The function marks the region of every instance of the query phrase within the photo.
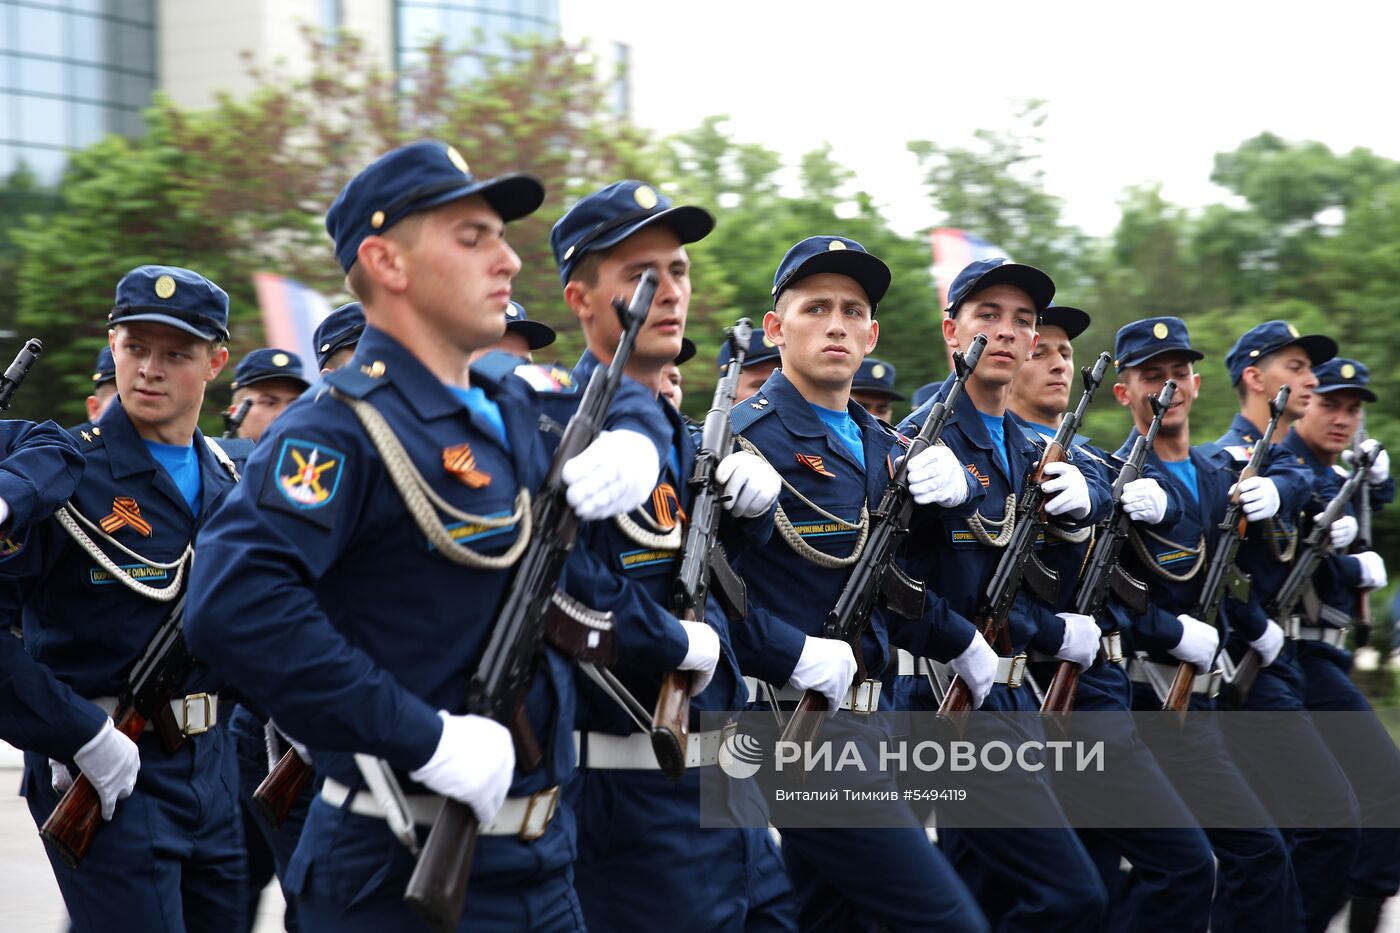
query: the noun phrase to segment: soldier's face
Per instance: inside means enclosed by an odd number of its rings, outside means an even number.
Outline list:
[[[488,346],[474,351],[470,354],[469,362],[474,362],[481,357],[493,351],[502,351],[529,361],[533,360],[527,339],[517,331],[507,329],[505,333],[499,340]]]
[[[945,339],[954,350],[965,350],[977,335],[986,335],[988,342],[972,378],[993,386],[1009,385],[1029,358],[1037,343],[1036,325],[1037,313],[1032,298],[1020,289],[1007,285],[996,285],[979,292],[964,302],[954,318],[945,318],[943,325]]]
[[[245,398],[252,398],[252,403],[239,429],[239,437],[257,442],[271,423],[293,402],[299,398],[304,390],[300,383],[285,379],[265,379],[245,389],[240,389],[234,394],[233,405],[234,411]]]
[[[99,386],[94,390],[93,395],[88,396],[86,400],[86,408],[89,421],[94,422],[98,421],[110,406],[117,395],[117,388],[115,382],[108,381]]]
[[[1038,331],[1039,338],[1029,360],[1024,365],[1011,387],[1013,406],[1017,411],[1048,411],[1063,412],[1068,409],[1074,374],[1073,349],[1064,329],[1053,325],[1041,325]]]
[[[852,390],[852,397],[865,408],[868,413],[879,419],[889,422],[892,411],[892,399],[887,396],[862,392],[857,390]]]
[[[1324,394],[1314,394],[1302,418],[1295,423],[1294,428],[1308,445],[1314,449],[1334,456],[1349,448],[1359,425],[1363,410],[1363,398],[1358,394],[1344,389]]]
[[[661,397],[667,401],[679,412],[683,398],[682,384],[683,377],[679,367],[674,362],[667,365],[662,371],[661,388]]]
[[[566,298],[589,334],[590,345],[611,354],[621,335],[621,324],[611,303],[615,297],[629,302],[643,274],[650,268],[658,274],[658,285],[646,322],[639,334],[632,358],[634,365],[657,372],[676,358],[681,350],[691,294],[690,261],[677,235],[665,226],[657,224],[642,229],[613,247],[598,265],[596,282],[592,285],[576,280],[566,286]]]
[[[768,378],[778,367],[778,360],[768,360],[745,366],[741,371],[736,393],[736,403],[741,402],[757,393]]]
[[[764,320],[765,335],[781,350],[781,367],[790,378],[795,373],[815,385],[834,387],[849,386],[866,355],[875,349],[878,337],[878,323],[874,320],[869,301],[860,285],[849,277],[832,273],[820,273],[800,280],[783,292],[783,312],[768,312]]]
[[[157,323],[142,321],[119,325],[109,332],[109,341],[115,362],[117,388],[124,408],[135,423],[156,426],[169,424],[198,411],[203,399],[205,386],[217,376],[229,357],[225,347],[213,352],[209,343],[177,328]]]
[[[441,338],[465,353],[498,340],[505,331],[506,314],[513,280],[522,267],[518,256],[506,241],[506,229],[498,214],[480,197],[469,197],[426,212],[417,238],[400,251],[406,294],[412,305]]]
[[[1286,410],[1291,419],[1301,418],[1312,396],[1312,390],[1318,384],[1312,369],[1310,357],[1300,346],[1289,346],[1270,354],[1261,367],[1247,367],[1242,377],[1252,387],[1272,399],[1285,384],[1291,388]]]
[[[1171,408],[1165,414],[1159,433],[1165,436],[1173,436],[1187,430],[1190,409],[1199,392],[1200,376],[1194,373],[1192,362],[1185,354],[1163,353],[1138,366],[1127,369],[1114,386],[1114,393],[1119,403],[1129,408],[1139,429],[1150,423],[1154,415],[1149,397],[1159,394],[1168,378],[1176,382],[1176,387]]]

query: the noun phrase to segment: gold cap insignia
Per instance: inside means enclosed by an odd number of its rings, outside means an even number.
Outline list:
[[[1288,331],[1293,338],[1298,338],[1300,334],[1296,327],[1290,323],[1286,325]]]
[[[452,165],[465,175],[469,175],[470,172],[468,164],[462,155],[452,146],[446,146],[446,152],[447,156]]]
[[[1346,379],[1351,379],[1355,377],[1357,372],[1356,367],[1350,363],[1346,363],[1341,366],[1340,371],[1341,376]]]
[[[876,364],[872,369],[872,375],[878,379],[883,378],[887,372],[887,368],[882,364]]]
[[[575,251],[575,246],[570,246],[563,255],[563,259],[566,261],[569,260]]]
[[[324,353],[328,352],[330,348],[330,343],[324,343],[320,348],[319,352]]]
[[[1168,326],[1163,322],[1157,322],[1153,328],[1153,335],[1158,339],[1164,339],[1168,336],[1169,330]]]
[[[518,311],[514,305],[508,305],[506,312],[508,317],[518,317]]]
[[[772,287],[770,294],[775,295],[776,295],[777,291],[778,291],[778,287],[776,285]]]
[[[154,291],[157,296],[162,299],[169,299],[176,292],[176,284],[173,278],[167,274],[160,275],[154,284]]]
[[[102,373],[94,373],[92,377],[91,377],[93,382],[99,381],[102,377]]]
[[[386,217],[382,210],[377,210],[371,215],[370,224],[373,229],[379,229],[384,225]]]
[[[772,348],[776,346],[774,342],[765,334],[762,339],[762,343],[764,347]]]
[[[1250,350],[1249,356],[1252,358],[1256,358],[1260,355],[1260,351],[1258,349]]]
[[[638,206],[645,210],[650,210],[656,207],[658,203],[658,197],[655,191],[650,187],[645,185],[641,185],[634,191],[634,199]]]
[[[290,363],[290,359],[288,355],[284,353],[277,353],[272,358],[272,363],[278,367],[285,367]]]
[[[828,251],[843,250],[848,248],[845,243],[839,240],[832,240],[827,247]]]

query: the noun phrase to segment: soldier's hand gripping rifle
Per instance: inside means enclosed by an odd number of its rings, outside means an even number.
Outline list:
[[[1369,482],[1363,482],[1357,493],[1356,502],[1356,516],[1358,524],[1358,532],[1350,549],[1353,554],[1372,550],[1372,509]],[[1369,642],[1372,626],[1370,599],[1370,589],[1358,587],[1357,594],[1356,623],[1354,631],[1355,647],[1365,647]],[[1361,422],[1353,441],[1353,463],[1359,463],[1367,436],[1364,410],[1361,415]]]
[[[13,395],[23,381],[43,350],[41,341],[34,337],[26,342],[13,361],[0,377],[0,411],[7,410],[10,406]]]
[[[1082,423],[1093,396],[1103,380],[1112,356],[1105,352],[1100,355],[1093,366],[1081,369],[1084,390],[1074,411],[1065,414],[1057,431],[1029,476],[1014,513],[1015,526],[986,592],[983,606],[975,621],[983,637],[995,647],[1006,625],[1010,611],[1024,579],[1033,592],[1050,606],[1057,602],[1058,576],[1031,558],[1040,527],[1048,520],[1043,516],[1045,468],[1051,463],[1068,461],[1070,446]],[[972,708],[972,694],[960,676],[954,675],[938,711],[940,718],[961,717]]]
[[[225,430],[223,436],[226,439],[238,438],[238,433],[253,403],[253,399],[249,397],[243,400],[234,411],[224,413]]]
[[[148,722],[152,722],[165,751],[172,752],[183,742],[184,736],[171,708],[172,699],[189,675],[195,662],[188,650],[183,635],[185,596],[182,592],[128,676],[127,685],[113,714],[116,730],[138,743]],[[51,850],[71,868],[77,868],[85,856],[102,821],[100,796],[85,775],[79,774],[40,829],[41,837]],[[185,698],[186,708],[192,698],[209,702],[202,694]]]
[[[913,457],[937,443],[987,345],[986,336],[978,335],[965,354],[953,353],[955,379],[946,397],[932,407],[888,483],[876,510],[869,515],[870,529],[866,543],[822,629],[822,637],[842,640],[851,645],[857,664],[853,687],[867,680],[860,641],[880,598],[891,610],[907,618],[920,618],[924,605],[924,585],[906,576],[895,563],[895,552],[907,533],[915,502],[908,488],[908,464]],[[816,740],[828,712],[828,702],[825,695],[810,688],[803,693],[779,741],[804,743]]]
[[[714,392],[711,409],[707,413],[689,484],[692,494],[688,522],[680,556],[680,564],[671,588],[670,607],[679,619],[704,623],[707,597],[712,584],[721,606],[732,623],[740,622],[746,614],[746,594],[743,582],[728,564],[718,539],[723,503],[715,475],[719,462],[730,453],[734,437],[729,413],[736,400],[739,380],[753,330],[749,319],[741,319],[726,332],[732,352]],[[669,779],[679,781],[685,772],[690,712],[690,694],[693,674],[688,671],[671,671],[663,677],[650,729],[652,745],[661,769]]]
[[[1138,436],[1112,487],[1113,511],[1095,541],[1081,577],[1073,608],[1075,613],[1097,618],[1104,609],[1111,593],[1134,613],[1145,612],[1147,605],[1147,587],[1123,570],[1119,559],[1131,528],[1132,520],[1123,506],[1123,491],[1127,484],[1140,478],[1165,414],[1170,409],[1176,390],[1175,381],[1167,380],[1158,394],[1149,397],[1154,415],[1146,434]],[[1080,673],[1078,663],[1061,660],[1046,692],[1040,712],[1057,716],[1065,724],[1075,701]]]
[[[517,568],[477,669],[469,683],[467,712],[488,717],[511,729],[516,748],[518,768],[530,772],[544,756],[524,711],[524,700],[540,654],[547,614],[561,611],[556,587],[577,535],[579,520],[568,504],[561,475],[564,464],[585,449],[599,435],[657,288],[657,273],[645,271],[628,306],[616,299],[614,305],[622,323],[622,334],[610,365],[594,370],[577,409],[569,421],[533,507],[533,536]],[[403,897],[436,930],[456,930],[460,919],[480,823],[469,804],[448,798],[434,821]],[[569,600],[571,613],[592,612]]]
[[[1248,462],[1240,473],[1221,525],[1198,600],[1191,613],[1192,617],[1216,627],[1221,634],[1216,656],[1225,649],[1225,632],[1218,615],[1222,603],[1228,594],[1243,602],[1249,599],[1250,578],[1235,565],[1235,558],[1249,528],[1239,496],[1239,487],[1245,480],[1258,475],[1268,455],[1279,420],[1285,409],[1290,392],[1286,384],[1270,403],[1270,421],[1255,446]],[[1176,712],[1183,721],[1188,711],[1196,672],[1191,662],[1181,662],[1168,690],[1162,709]],[[1245,694],[1258,671],[1261,656],[1250,648],[1235,669],[1234,684],[1246,679]]]
[[[1322,559],[1331,552],[1330,529],[1337,520],[1346,514],[1347,506],[1367,485],[1365,473],[1374,461],[1378,448],[1372,451],[1356,450],[1353,471],[1324,509],[1315,519],[1310,532],[1269,608],[1269,616],[1276,620],[1285,620],[1299,613],[1300,604],[1305,614],[1316,620],[1319,603],[1313,584],[1313,577]]]

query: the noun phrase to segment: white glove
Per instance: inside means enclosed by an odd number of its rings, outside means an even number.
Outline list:
[[[956,658],[948,663],[949,668],[960,677],[967,686],[972,698],[972,705],[974,709],[980,708],[993,685],[999,659],[996,653],[980,633],[975,635],[968,647]]]
[[[1055,656],[1060,659],[1077,663],[1083,671],[1092,666],[1099,650],[1101,631],[1093,617],[1071,612],[1061,612],[1056,615],[1065,622],[1065,630],[1062,644]]]
[[[105,821],[112,819],[117,802],[130,796],[134,788],[140,767],[139,751],[135,743],[116,730],[112,721],[107,718],[96,735],[74,754],[75,763],[97,792],[101,803],[102,816]]]
[[[1261,657],[1261,667],[1267,667],[1272,664],[1279,654],[1284,644],[1284,635],[1280,626],[1272,620],[1268,620],[1265,630],[1259,637],[1249,642],[1249,647],[1258,653]]]
[[[828,715],[834,715],[847,695],[852,685],[857,667],[853,652],[849,644],[841,640],[807,636],[799,659],[789,681],[795,688],[816,690],[826,696],[828,703]]]
[[[750,518],[765,514],[777,499],[781,489],[781,477],[764,459],[746,451],[737,451],[722,459],[716,469],[715,478],[722,488],[725,506],[735,517]]]
[[[1371,485],[1378,485],[1384,483],[1390,475],[1390,465],[1388,453],[1382,448],[1367,471],[1367,482]],[[1370,451],[1377,447],[1379,442],[1373,438],[1369,438],[1361,444],[1364,451]],[[1355,457],[1350,449],[1342,451],[1342,459],[1344,463],[1351,464]]]
[[[656,450],[650,439],[639,433],[625,430],[603,432],[583,451],[564,464],[561,477],[567,488],[567,500],[578,516],[585,521],[608,518],[628,512],[645,502],[656,486],[660,471],[660,461]]]
[[[51,771],[51,785],[55,791],[61,795],[65,793],[73,783],[73,778],[66,765],[50,758],[49,763]]]
[[[688,640],[688,648],[685,657],[679,665],[680,670],[695,672],[691,682],[690,696],[697,696],[709,685],[715,672],[720,654],[720,644],[717,632],[705,622],[681,620],[680,624],[685,630]]]
[[[1277,514],[1280,504],[1280,500],[1276,485],[1267,477],[1253,476],[1231,487],[1231,495],[1238,488],[1245,516],[1248,521],[1254,522],[1270,518]]]
[[[1090,513],[1091,505],[1087,483],[1081,471],[1074,465],[1064,462],[1054,462],[1046,465],[1044,473],[1053,478],[1042,483],[1042,489],[1048,497],[1044,506],[1047,514],[1053,516],[1063,515],[1072,520],[1082,519]]]
[[[1160,523],[1166,515],[1167,499],[1165,491],[1155,479],[1141,477],[1124,485],[1121,498],[1124,510],[1132,521],[1147,525],[1154,525]]]
[[[950,448],[943,445],[934,445],[924,449],[909,460],[907,476],[910,492],[915,502],[920,505],[933,504],[943,508],[957,507],[970,497],[966,471]]]
[[[1380,555],[1373,550],[1352,555],[1359,561],[1362,579],[1361,587],[1367,589],[1380,589],[1385,587],[1388,581],[1386,569],[1384,562]]]
[[[509,730],[492,719],[475,715],[456,716],[440,710],[438,714],[443,722],[443,730],[436,750],[427,763],[410,773],[410,777],[435,792],[467,804],[472,808],[481,824],[491,823],[503,804],[512,781],[515,764],[515,754]]]
[[[1358,523],[1355,517],[1348,515],[1343,515],[1334,521],[1329,530],[1331,546],[1334,552],[1341,553],[1355,540],[1358,532]]]
[[[1215,628],[1188,615],[1184,614],[1176,616],[1184,627],[1180,642],[1169,652],[1181,661],[1193,664],[1200,673],[1208,671],[1213,664],[1219,643],[1219,633]]]

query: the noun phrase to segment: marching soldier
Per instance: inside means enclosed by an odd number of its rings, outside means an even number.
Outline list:
[[[1208,839],[1200,828],[1189,828],[1194,821],[1185,805],[1131,725],[1120,718],[1100,717],[1101,723],[1124,723],[1115,746],[1113,768],[1103,776],[1113,785],[1131,784],[1153,806],[1157,823],[1181,828],[1128,829],[1108,828],[1081,829],[1078,835],[1102,872],[1113,900],[1110,906],[1114,928],[1140,931],[1159,929],[1205,931],[1208,927],[1215,866]],[[1063,413],[1070,409],[1075,381],[1073,341],[1089,327],[1091,317],[1080,309],[1054,304],[1041,313],[1036,348],[1011,385],[1008,409],[1030,429],[1032,441],[1041,446],[1057,432]],[[1128,713],[1131,708],[1131,686],[1123,659],[1121,635],[1107,613],[1095,620],[1102,630],[1099,655],[1081,677],[1073,709]],[[1171,527],[1179,518],[1183,507],[1175,490],[1169,491],[1155,470],[1147,468],[1143,476],[1124,485],[1123,502],[1128,517],[1142,525]],[[1078,580],[1093,538],[1081,540],[1050,534],[1036,557],[1060,576],[1059,600],[1050,610],[1068,610],[1075,604]],[[1062,802],[1070,813],[1093,813],[1097,794],[1091,772],[1056,787]],[[1110,470],[1110,456],[1078,436],[1073,442],[1077,452]],[[1049,685],[1056,665],[1035,654],[1031,666],[1042,685]],[[1130,879],[1117,884],[1121,858],[1132,866]]]
[[[500,339],[519,260],[506,241],[506,224],[538,209],[544,190],[527,174],[477,179],[455,148],[422,140],[390,151],[345,186],[326,216],[336,254],[368,321],[349,364],[325,377],[326,391],[284,413],[272,442],[255,450],[245,480],[207,531],[207,554],[195,569],[187,639],[291,735],[306,742],[321,782],[285,880],[304,930],[405,930],[417,920],[402,898],[423,832],[448,796],[471,807],[480,823],[461,929],[478,930],[580,930],[584,924],[572,882],[575,819],[558,791],[572,770],[573,676],[565,656],[544,648],[522,708],[544,752],[538,768],[518,770],[509,731],[493,719],[464,713],[469,679],[477,668],[515,562],[529,541],[523,519],[552,456],[553,436],[540,429],[542,400],[519,379],[477,380],[466,365],[470,352]],[[585,521],[634,507],[653,487],[658,465],[653,416],[620,392],[607,430],[562,471],[571,505]]]
[[[334,309],[316,328],[313,339],[316,349],[318,366],[322,375],[340,369],[352,356],[366,325],[362,304],[357,300]]]
[[[744,360],[739,383],[736,393],[736,406],[756,393],[772,373],[780,364],[780,352],[763,330],[756,327],[752,332],[749,348]],[[727,338],[721,346],[715,363],[721,372],[732,355]]]
[[[252,403],[240,425],[237,436],[256,443],[270,425],[290,404],[298,399],[310,386],[303,373],[302,361],[297,354],[274,348],[262,348],[251,351],[236,365],[233,384],[232,409],[237,410],[246,399]]]
[[[499,351],[532,362],[534,351],[550,346],[556,340],[556,333],[550,326],[542,322],[531,320],[524,306],[512,299],[507,310],[506,328],[502,338],[490,346],[474,351],[471,355],[472,363],[488,353]]]
[[[0,564],[0,574],[14,575],[5,590],[23,611],[26,649],[82,698],[78,704],[112,715],[131,671],[184,592],[197,533],[234,483],[231,466],[195,427],[205,389],[227,362],[228,298],[221,288],[193,271],[167,266],[141,266],[121,278],[108,320],[119,398],[94,426],[74,430],[88,467],[76,491],[54,517],[33,527],[19,559]],[[199,666],[177,691],[167,725],[185,740],[170,752],[149,726],[138,742],[141,766],[134,794],[112,811],[101,766],[90,772],[80,756],[54,759],[27,751],[24,793],[36,825],[43,824],[70,783],[74,763],[97,785],[111,823],[97,832],[85,858],[75,870],[50,850],[50,860],[76,930],[108,928],[117,916],[132,927],[243,931],[244,856],[236,794],[236,761],[218,721],[218,699],[209,670]],[[137,865],[144,874],[140,884],[132,880]]]
[[[894,365],[875,358],[868,358],[863,361],[852,385],[852,397],[865,408],[870,415],[889,424],[891,418],[893,402],[905,400],[905,396],[894,389],[896,373]]]
[[[1304,699],[1309,710],[1359,712],[1364,717],[1351,717],[1353,729],[1366,729],[1371,740],[1332,744],[1332,750],[1350,780],[1359,802],[1362,827],[1355,863],[1348,874],[1346,890],[1350,900],[1350,928],[1353,933],[1372,933],[1377,928],[1382,906],[1400,887],[1400,830],[1367,826],[1368,806],[1393,810],[1400,787],[1392,778],[1400,769],[1400,752],[1349,675],[1353,660],[1345,641],[1365,592],[1387,585],[1386,564],[1366,540],[1359,542],[1355,499],[1330,530],[1331,553],[1312,578],[1319,602],[1316,616],[1280,620],[1296,638],[1297,660],[1303,675]],[[1316,385],[1307,408],[1283,442],[1284,448],[1303,460],[1316,481],[1308,512],[1320,512],[1338,492],[1345,477],[1337,461],[1350,453],[1363,418],[1363,405],[1379,400],[1369,384],[1369,369],[1354,359],[1334,358],[1315,366]],[[1396,495],[1387,452],[1379,450],[1365,477],[1372,506],[1388,504]],[[1368,450],[1375,452],[1375,440],[1366,440]],[[1365,760],[1357,760],[1357,749],[1364,748]]]
[[[1015,503],[1040,452],[1007,409],[1012,384],[1037,346],[1036,324],[1055,294],[1053,281],[1038,269],[999,258],[972,262],[958,274],[951,289],[942,332],[950,348],[966,349],[979,334],[989,340],[941,439],[986,498],[966,515],[946,512],[913,529],[906,545],[910,575],[934,582],[954,618],[925,657],[960,657],[989,648],[973,622],[1014,524]],[[1041,820],[1040,827],[1012,831],[940,826],[939,843],[998,929],[1075,930],[1098,923],[1107,909],[1107,891],[1084,847],[1068,823],[1044,773],[1015,774],[1017,798]],[[1026,652],[1033,646],[1050,657],[1088,667],[1099,647],[1100,630],[1094,619],[1071,612],[1037,611],[1028,593],[1021,592],[995,647],[994,667],[974,677],[954,666],[984,710],[1035,712],[1040,706],[1023,679]],[[1045,512],[1073,526],[1101,520],[1108,508],[1108,490],[1102,473],[1078,457],[1047,467]],[[1015,744],[1037,738],[1023,731],[1025,719],[983,717],[968,727]],[[905,434],[915,430],[952,384],[952,376],[898,428]],[[938,708],[927,679],[919,677],[910,701],[917,708]],[[993,804],[969,795],[968,812],[984,806],[994,819]],[[1018,879],[1014,886],[999,883],[1005,877]]]
[[[94,424],[98,422],[117,395],[115,365],[110,347],[104,346],[97,355],[94,371],[91,378],[93,385],[92,394],[87,397],[85,402],[89,423]]]
[[[677,411],[681,411],[683,398],[683,375],[680,367],[695,356],[698,348],[694,342],[688,338],[683,338],[681,351],[674,360],[663,368],[661,386],[661,397],[673,406]]]
[[[678,549],[696,490],[690,486],[697,440],[675,408],[657,398],[653,404],[668,425],[667,454],[649,500],[624,516],[591,525],[579,545],[599,568],[581,576],[576,593],[584,602],[614,615],[619,689],[581,682],[578,715],[579,771],[568,790],[579,816],[579,859],[574,869],[586,921],[595,929],[642,929],[670,910],[673,928],[695,930],[796,929],[789,890],[776,849],[765,829],[700,828],[700,771],[717,766],[720,735],[700,730],[700,712],[742,709],[745,688],[730,644],[728,624],[713,597],[698,620],[678,620],[668,604],[680,557]],[[690,296],[690,262],[685,246],[709,234],[714,220],[703,208],[673,204],[649,185],[630,180],[612,184],[581,199],[554,226],[551,239],[567,303],[579,320],[589,346],[574,371],[574,381],[585,383],[595,368],[610,361],[621,328],[610,302],[647,269],[656,270],[660,284],[626,370],[628,376],[659,396],[665,368],[681,356]],[[664,776],[651,744],[649,720],[636,721],[631,702],[611,692],[628,691],[643,710],[655,710],[662,676],[672,670],[692,671],[687,768],[677,784]],[[742,523],[740,534],[766,539],[779,481],[771,469],[750,453],[727,453],[717,468],[730,523]]]
[[[1172,527],[1134,528],[1125,562],[1150,589],[1146,612],[1137,615],[1116,603],[1109,603],[1120,629],[1131,632],[1131,649],[1145,657],[1130,662],[1135,709],[1160,710],[1166,690],[1181,663],[1193,664],[1197,672],[1189,707],[1193,710],[1212,710],[1219,683],[1216,661],[1220,638],[1216,628],[1190,615],[1205,575],[1201,570],[1220,544],[1222,519],[1238,473],[1232,456],[1215,444],[1191,447],[1189,416],[1201,384],[1193,364],[1204,355],[1191,347],[1185,322],[1172,316],[1135,321],[1119,329],[1113,349],[1118,376],[1114,396],[1132,415],[1136,426],[1116,455],[1125,458],[1139,432],[1145,432],[1154,415],[1149,400],[1170,378],[1178,387],[1147,460],[1170,483],[1185,509]],[[1219,865],[1210,922],[1213,930],[1295,930],[1301,927],[1302,903],[1285,841],[1225,747],[1215,720],[1192,720],[1163,738],[1176,738],[1156,757],[1205,827]],[[1249,522],[1264,521],[1277,509],[1277,493],[1268,477],[1260,477],[1243,511]],[[1257,603],[1240,603],[1231,597],[1222,608],[1231,626],[1261,632],[1265,619]],[[1215,814],[1229,814],[1229,826],[1255,826],[1259,829],[1222,828],[1200,809],[1204,800],[1212,801]],[[1275,450],[1265,467],[1266,474],[1285,457]]]
[[[861,362],[877,343],[879,328],[874,314],[890,283],[890,269],[853,239],[816,235],[790,248],[774,273],[773,310],[764,317],[764,337],[781,351],[781,365],[754,396],[734,406],[733,422],[743,448],[762,455],[781,475],[780,540],[741,553],[737,567],[746,580],[752,618],[734,632],[736,650],[745,672],[763,681],[757,699],[791,710],[808,688],[826,696],[829,710],[877,711],[882,688],[877,678],[852,689],[857,662],[848,642],[819,636],[821,622],[837,599],[860,548],[861,533],[889,480],[891,459],[902,454],[896,436],[850,399],[851,384]],[[780,825],[784,859],[798,899],[801,929],[986,929],[986,922],[962,883],[910,811],[906,826],[891,828],[808,829]],[[982,491],[943,447],[930,447],[910,462],[910,487],[916,502],[954,508],[975,500]],[[885,669],[892,653],[885,614],[877,610],[860,643],[866,668],[873,674]],[[840,716],[826,727],[862,744],[878,741],[878,728]],[[986,645],[970,656],[965,671],[988,667]]]
[[[1304,675],[1296,657],[1296,641],[1286,638],[1278,620],[1268,619],[1262,632],[1235,631],[1228,650],[1238,660],[1248,648],[1259,652],[1262,666],[1243,704],[1245,709],[1287,711],[1298,715],[1260,718],[1275,733],[1271,739],[1279,747],[1299,749],[1298,760],[1285,790],[1267,768],[1255,768],[1247,757],[1239,762],[1280,827],[1293,826],[1291,801],[1318,798],[1347,802],[1349,811],[1332,830],[1300,829],[1286,832],[1304,906],[1306,930],[1321,933],[1344,902],[1346,881],[1360,841],[1349,783],[1320,733],[1306,713]],[[1217,444],[1234,457],[1237,467],[1243,467],[1269,418],[1269,400],[1286,384],[1291,392],[1272,441],[1276,445],[1283,441],[1291,425],[1306,412],[1318,382],[1313,367],[1333,358],[1338,350],[1335,341],[1323,335],[1303,335],[1287,321],[1270,321],[1252,328],[1240,337],[1225,359],[1242,408]],[[1298,545],[1299,514],[1310,498],[1315,479],[1298,456],[1279,456],[1268,473],[1279,500],[1277,514],[1252,533],[1239,552],[1238,564],[1251,578],[1252,600],[1268,606],[1285,578]],[[1243,498],[1248,484],[1240,485]]]

